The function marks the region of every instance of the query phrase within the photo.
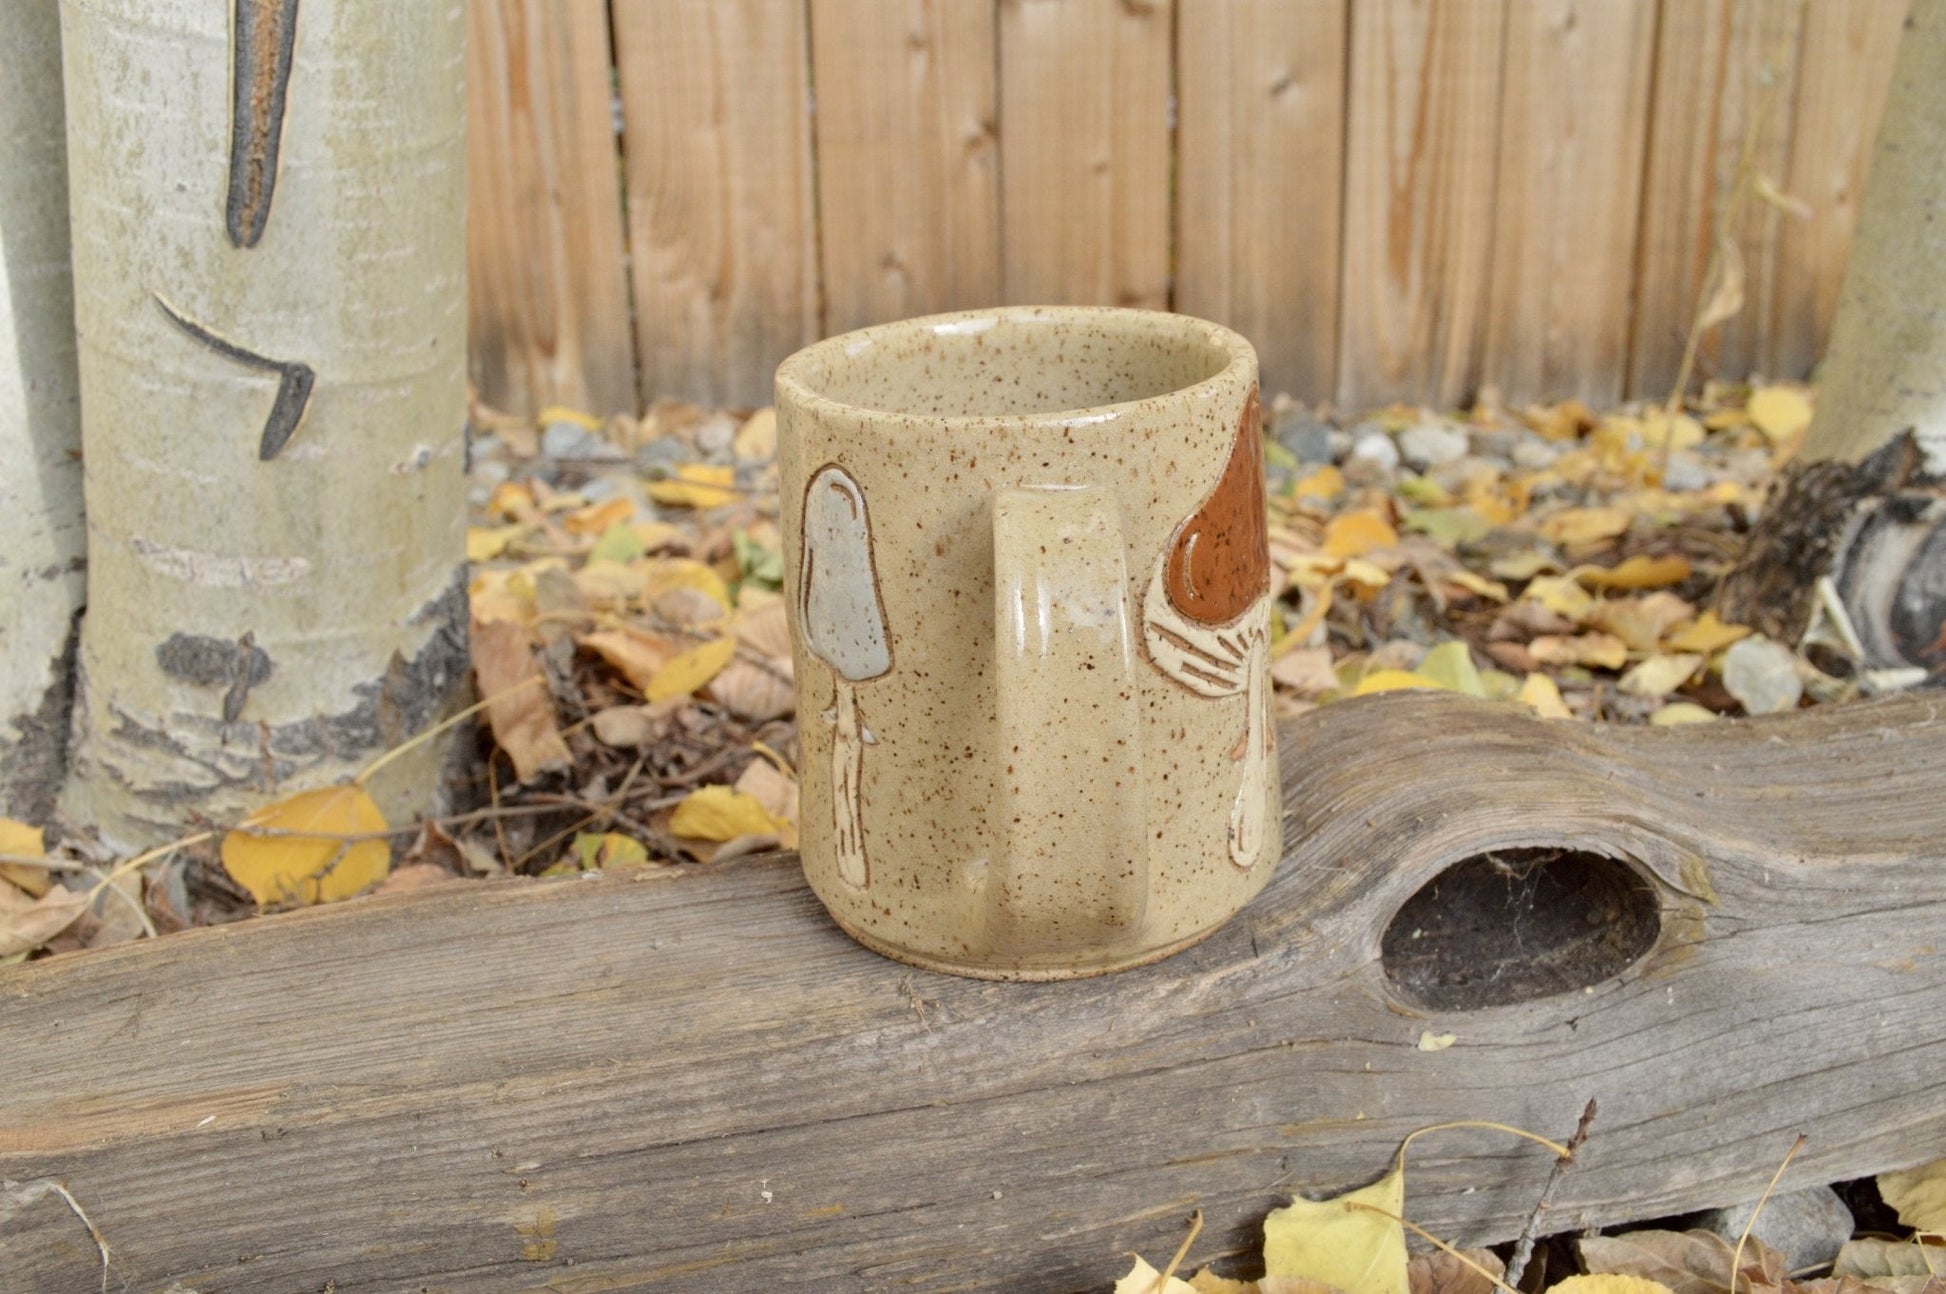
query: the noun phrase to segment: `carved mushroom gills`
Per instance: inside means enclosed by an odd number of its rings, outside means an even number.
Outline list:
[[[1268,638],[1256,612],[1269,592],[1270,576],[1259,397],[1253,387],[1242,411],[1235,440],[1221,477],[1193,515],[1177,530],[1157,578],[1170,611],[1181,619],[1172,626],[1152,596],[1145,605],[1151,658],[1171,677],[1205,696],[1246,694],[1246,728],[1237,756],[1243,764],[1241,786],[1233,808],[1229,843],[1233,863],[1247,869],[1258,859],[1267,827],[1267,806],[1263,788],[1268,759],[1269,697],[1266,682]]]
[[[824,467],[812,478],[805,495],[802,554],[798,587],[800,629],[807,649],[834,672],[834,702],[824,716],[833,728],[831,759],[835,847],[840,875],[849,884],[863,888],[869,883],[869,865],[862,824],[861,790],[864,746],[875,741],[858,713],[855,685],[884,675],[892,668],[889,640],[872,551],[869,515],[861,487],[844,469],[834,464]]]

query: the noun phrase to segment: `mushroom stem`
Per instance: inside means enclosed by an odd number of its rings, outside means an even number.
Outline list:
[[[865,738],[857,710],[855,686],[841,675],[834,675],[833,735],[831,747],[835,854],[841,878],[852,885],[863,889],[868,883],[868,870],[862,825],[861,802],[862,763]]]
[[[1257,863],[1266,837],[1268,808],[1264,789],[1268,751],[1268,699],[1266,687],[1268,636],[1260,626],[1252,634],[1245,663],[1246,727],[1240,787],[1232,809],[1229,838],[1231,860],[1237,867],[1247,870]]]

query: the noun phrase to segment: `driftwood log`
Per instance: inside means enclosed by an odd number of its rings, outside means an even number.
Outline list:
[[[1345,1189],[1381,1173],[1407,1131],[1447,1119],[1494,1119],[1565,1138],[1591,1096],[1601,1112],[1549,1215],[1556,1230],[1754,1198],[1800,1130],[1809,1136],[1785,1183],[1834,1180],[1946,1155],[1946,700],[1932,696],[1668,731],[1550,724],[1454,698],[1389,696],[1325,707],[1282,731],[1289,847],[1275,883],[1223,932],[1165,963],[1101,979],[1042,985],[966,981],[907,969],[855,947],[827,921],[785,857],[671,878],[453,885],[0,970],[0,1178],[62,1181],[110,1248],[109,1290],[277,1291],[1072,1290],[1105,1288],[1132,1249],[1166,1257],[1199,1206],[1212,1224],[1190,1258],[1249,1271],[1262,1216],[1292,1193]],[[1414,1143],[1407,1209],[1446,1238],[1482,1242],[1518,1232],[1550,1167],[1547,1153],[1492,1132],[1459,1129]],[[55,1294],[103,1287],[94,1240],[59,1196],[0,1195],[0,1291]]]

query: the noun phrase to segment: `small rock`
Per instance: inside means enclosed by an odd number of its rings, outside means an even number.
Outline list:
[[[1400,463],[1401,455],[1398,447],[1390,435],[1381,430],[1370,430],[1358,434],[1351,450],[1350,458],[1354,461],[1361,461],[1389,472],[1396,470]]]
[[[1516,447],[1522,442],[1523,433],[1516,429],[1485,427],[1472,427],[1469,433],[1473,454],[1504,458],[1511,458]]]
[[[583,483],[577,491],[588,503],[598,503],[627,494],[629,483],[617,474],[595,476]]]
[[[1783,1255],[1792,1273],[1828,1266],[1854,1231],[1854,1218],[1845,1204],[1829,1186],[1818,1186],[1770,1197],[1751,1225],[1754,1202],[1704,1213],[1698,1219],[1698,1225],[1734,1243],[1748,1224],[1752,1236]]]
[[[647,476],[658,477],[667,475],[672,468],[693,460],[692,451],[681,441],[674,437],[661,437],[644,443],[637,448],[634,458],[637,469]]]
[[[1708,487],[1711,481],[1708,471],[1700,459],[1695,454],[1683,451],[1671,452],[1663,480],[1664,488],[1671,491],[1684,492],[1699,491]]]
[[[1350,453],[1355,439],[1349,431],[1334,426],[1329,433],[1331,463],[1342,463]]]
[[[1523,470],[1537,471],[1550,467],[1559,458],[1562,451],[1559,446],[1533,433],[1527,433],[1519,438],[1511,453],[1512,462]]]
[[[548,424],[543,430],[540,441],[541,456],[551,459],[565,461],[605,459],[619,459],[624,456],[620,450],[605,440],[599,433],[570,421],[556,421]]]
[[[1300,464],[1311,465],[1328,463],[1333,459],[1332,428],[1301,406],[1292,405],[1278,409],[1275,417],[1273,436]]]
[[[711,416],[696,426],[694,435],[697,447],[705,457],[713,460],[720,459],[726,460],[731,453],[736,435],[741,425],[739,421],[726,414],[719,413]]]
[[[1796,708],[1803,694],[1803,684],[1797,669],[1797,659],[1790,650],[1766,638],[1750,637],[1733,644],[1725,654],[1722,675],[1725,688],[1753,715],[1777,713]]]
[[[1420,471],[1439,464],[1454,462],[1466,456],[1470,448],[1470,441],[1465,431],[1458,427],[1438,422],[1420,422],[1404,430],[1398,438],[1397,447],[1406,463]]]

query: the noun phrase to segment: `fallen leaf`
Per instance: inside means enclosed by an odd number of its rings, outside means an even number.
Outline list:
[[[1547,719],[1571,719],[1575,716],[1567,706],[1557,686],[1551,677],[1544,674],[1529,672],[1525,677],[1516,696],[1517,700],[1531,707],[1539,717]]]
[[[1339,514],[1326,525],[1322,551],[1328,556],[1344,558],[1362,557],[1372,552],[1396,546],[1399,536],[1387,519],[1374,509],[1358,509]]]
[[[765,407],[752,414],[737,431],[732,443],[732,452],[737,459],[747,462],[764,462],[776,457],[778,446],[778,417],[775,407]]]
[[[659,593],[650,600],[649,607],[658,623],[676,630],[693,630],[718,625],[730,614],[724,605],[699,589],[691,588],[672,588]]]
[[[1264,1262],[1267,1276],[1304,1278],[1323,1282],[1349,1294],[1408,1294],[1407,1255],[1403,1229],[1404,1181],[1402,1168],[1395,1168],[1369,1186],[1321,1202],[1298,1199],[1265,1217]]]
[[[1691,679],[1705,662],[1706,658],[1695,654],[1662,655],[1657,654],[1637,663],[1622,676],[1617,685],[1621,692],[1634,696],[1658,698],[1678,689]]]
[[[1419,1051],[1434,1052],[1448,1049],[1456,1043],[1458,1037],[1451,1033],[1435,1034],[1430,1030],[1423,1030],[1416,1044]]]
[[[1523,600],[1533,601],[1575,624],[1581,623],[1594,607],[1595,599],[1577,580],[1567,576],[1539,576],[1531,580],[1522,595]]]
[[[678,804],[670,820],[669,829],[675,835],[695,840],[728,841],[743,836],[776,834],[780,825],[754,796],[723,785],[709,785],[694,790]]]
[[[1666,1287],[1673,1294],[1730,1294],[1733,1244],[1717,1234],[1703,1230],[1676,1231],[1640,1230],[1613,1236],[1584,1238],[1577,1243],[1583,1265],[1595,1274],[1616,1274],[1641,1277]],[[1744,1267],[1738,1282],[1746,1282],[1751,1268],[1775,1275],[1761,1283],[1781,1286],[1786,1275],[1781,1257],[1753,1237],[1744,1243]]]
[[[340,837],[385,831],[389,823],[363,788],[346,784],[300,793],[255,811],[222,838],[220,853],[225,871],[262,905],[283,902],[311,904],[343,900],[385,877],[392,861],[389,843],[383,838],[347,842]],[[247,829],[262,828],[292,835],[257,835]]]
[[[1353,689],[1352,695],[1361,696],[1400,690],[1442,690],[1439,684],[1414,672],[1395,669],[1380,669],[1364,676]]]
[[[374,890],[374,894],[388,894],[418,890],[456,879],[452,873],[435,863],[414,863],[394,869]]]
[[[597,738],[606,745],[622,749],[640,749],[651,744],[668,732],[671,707],[665,703],[654,705],[631,705],[607,707],[590,716],[589,723]]]
[[[1189,1281],[1190,1288],[1197,1294],[1263,1294],[1259,1282],[1229,1279],[1216,1275],[1206,1268],[1192,1275]]]
[[[1665,590],[1632,598],[1603,600],[1591,608],[1584,621],[1587,625],[1620,638],[1632,652],[1652,653],[1671,629],[1692,619],[1696,611],[1690,603]]]
[[[1740,245],[1732,235],[1722,234],[1716,240],[1716,258],[1713,264],[1711,286],[1694,319],[1693,327],[1698,333],[1731,319],[1741,310],[1744,302],[1745,265]]]
[[[601,431],[604,425],[602,419],[568,406],[557,404],[550,404],[542,407],[535,416],[535,422],[542,426],[557,422],[565,422],[582,428],[589,431]]]
[[[1161,1273],[1138,1255],[1129,1273],[1115,1283],[1114,1294],[1197,1294],[1195,1287],[1187,1281],[1171,1276],[1165,1284],[1161,1278]]]
[[[1779,713],[1796,708],[1802,698],[1803,687],[1795,654],[1781,645],[1761,637],[1749,637],[1736,642],[1724,653],[1722,675],[1724,687],[1752,715]]]
[[[749,764],[733,786],[735,790],[754,799],[771,819],[783,848],[797,848],[800,788],[796,779],[781,770],[767,759],[760,758]]]
[[[1672,424],[1665,409],[1655,409],[1641,418],[1634,429],[1644,446],[1659,448],[1667,442],[1672,450],[1690,449],[1702,443],[1706,436],[1704,425],[1688,414],[1678,413]]]
[[[1408,511],[1402,520],[1406,529],[1425,534],[1448,549],[1479,542],[1493,529],[1490,520],[1473,506],[1420,508]]]
[[[1710,655],[1750,635],[1753,631],[1745,626],[1726,623],[1720,620],[1714,610],[1706,610],[1694,622],[1675,631],[1666,638],[1664,645],[1673,651],[1692,652]]]
[[[30,904],[8,910],[0,910],[0,959],[30,953],[68,928],[85,910],[88,898],[84,892],[53,886]]]
[[[1325,465],[1297,481],[1292,488],[1292,496],[1299,499],[1309,498],[1328,503],[1342,495],[1346,487],[1346,481],[1341,471],[1336,466]]]
[[[651,601],[666,592],[679,589],[693,590],[704,594],[726,612],[730,609],[732,601],[728,587],[720,574],[709,564],[689,558],[671,558],[653,559],[645,565],[643,572],[643,597]]]
[[[1695,703],[1686,701],[1676,701],[1664,705],[1650,714],[1648,721],[1651,725],[1660,727],[1679,726],[1692,723],[1711,722],[1719,717],[1715,712]]]
[[[1635,515],[1626,508],[1610,506],[1565,509],[1542,519],[1539,524],[1539,533],[1550,542],[1563,547],[1583,547],[1611,540],[1626,532]]]
[[[1611,568],[1585,566],[1576,568],[1572,573],[1579,581],[1593,588],[1607,590],[1633,590],[1661,588],[1680,583],[1689,578],[1693,567],[1688,559],[1680,556],[1654,557],[1636,554]]]
[[[486,714],[495,742],[513,762],[517,779],[526,782],[547,772],[568,767],[572,761],[556,722],[552,699],[545,684],[529,631],[522,625],[506,621],[474,622],[471,628],[470,653],[479,692],[487,699]]]
[[[1270,670],[1273,681],[1307,699],[1312,699],[1337,689],[1338,681],[1332,667],[1331,649],[1326,646],[1291,650],[1273,659]]]
[[[1336,1287],[1321,1281],[1298,1276],[1265,1276],[1255,1287],[1257,1294],[1343,1294]]]
[[[698,644],[674,655],[652,676],[643,691],[646,698],[652,702],[693,694],[713,680],[729,663],[736,651],[736,639],[726,636]]]
[[[1537,601],[1522,597],[1497,614],[1488,635],[1490,641],[1507,641],[1524,642],[1541,635],[1571,633],[1575,627],[1575,622]]]
[[[734,487],[734,467],[702,464],[685,464],[677,468],[672,478],[648,482],[645,488],[650,498],[661,505],[702,510],[737,502],[742,496]]]
[[[0,853],[30,858],[45,858],[44,830],[13,819],[0,818]],[[0,862],[0,881],[9,881],[31,896],[37,897],[46,893],[53,885],[52,875],[44,869]]]
[[[1673,1294],[1669,1287],[1653,1279],[1617,1273],[1598,1273],[1570,1276],[1549,1287],[1547,1294]]]
[[[465,540],[467,560],[474,563],[482,563],[499,557],[513,540],[527,529],[525,525],[514,524],[490,528],[468,527]]]
[[[1413,672],[1447,690],[1482,699],[1486,698],[1486,691],[1467,644],[1462,641],[1455,640],[1439,644],[1425,655]]]
[[[1504,1277],[1506,1265],[1489,1249],[1472,1249],[1451,1253],[1439,1250],[1412,1254],[1408,1261],[1408,1283],[1411,1294],[1493,1294],[1497,1287],[1492,1279],[1474,1268],[1483,1268],[1495,1278]]]
[[[600,534],[588,557],[589,563],[613,563],[625,565],[644,555],[648,550],[637,527],[624,514]]]
[[[1896,1241],[1872,1237],[1848,1240],[1839,1250],[1832,1267],[1833,1277],[1853,1277],[1870,1281],[1887,1277],[1916,1276],[1925,1277],[1946,1274],[1946,1254],[1936,1255],[1931,1247],[1914,1240]],[[1900,1210],[1901,1222],[1905,1221],[1904,1211]]]
[[[651,635],[632,629],[625,628],[584,634],[577,639],[578,645],[599,655],[639,691],[647,692],[656,674],[678,654],[680,641],[663,635]]]
[[[756,724],[791,714],[795,708],[794,669],[785,605],[781,601],[738,613],[734,634],[739,647],[737,654],[709,684],[709,695],[736,716]]]
[[[562,516],[561,524],[569,533],[585,536],[606,536],[611,530],[626,533],[630,542],[639,542],[626,524],[631,520],[636,506],[629,498],[617,497],[596,503],[586,504]]]
[[[1877,1183],[1881,1196],[1897,1213],[1901,1222],[1916,1231],[1946,1236],[1946,1159],[1940,1159],[1911,1169],[1880,1174]]]
[[[1812,416],[1811,405],[1805,392],[1796,388],[1783,386],[1766,386],[1753,392],[1745,408],[1749,420],[1773,443],[1783,442],[1801,433],[1809,426]]]
[[[1578,665],[1620,670],[1627,662],[1627,645],[1615,635],[1599,632],[1590,632],[1570,637],[1547,635],[1536,638],[1526,646],[1536,663],[1558,667]]]
[[[650,861],[646,848],[641,842],[623,833],[609,832],[605,833],[580,833],[573,839],[573,852],[582,869],[591,871],[613,866],[642,865]]]

